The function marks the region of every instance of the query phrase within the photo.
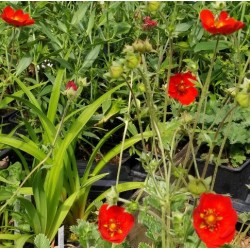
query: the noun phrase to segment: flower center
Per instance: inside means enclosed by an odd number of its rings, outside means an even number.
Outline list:
[[[209,231],[212,231],[217,230],[218,226],[219,226],[219,222],[223,219],[223,217],[218,215],[214,209],[206,209],[208,210],[204,210],[201,214],[200,212],[200,216],[202,219],[202,223],[200,224],[200,228],[209,229]]]
[[[183,81],[181,81],[179,85],[178,83],[177,89],[180,94],[181,94],[185,93],[188,87],[187,87]]]
[[[218,20],[216,21],[215,22],[215,27],[218,29],[224,26],[225,25],[223,21]]]
[[[109,234],[112,238],[115,234],[116,233],[121,234],[123,232],[120,227],[119,223],[113,219],[110,219],[108,223],[109,224],[105,224],[104,227],[107,228]]]

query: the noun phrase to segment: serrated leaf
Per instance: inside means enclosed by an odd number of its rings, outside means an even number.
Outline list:
[[[35,238],[34,241],[36,248],[50,248],[50,243],[49,239],[45,236],[47,235],[42,234],[38,234]]]

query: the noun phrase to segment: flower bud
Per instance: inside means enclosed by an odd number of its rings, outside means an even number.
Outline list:
[[[214,1],[216,2],[212,3],[214,9],[218,10],[222,10],[225,9],[226,5],[226,2],[224,1]]]
[[[62,93],[65,95],[69,98],[75,97],[77,94],[77,90],[78,88],[74,81],[70,81],[66,84],[65,91]]]
[[[147,38],[144,42],[144,46],[145,52],[152,52],[153,50],[153,48],[148,39]]]
[[[195,195],[199,195],[205,192],[209,191],[209,186],[211,179],[211,177],[206,178],[205,180],[200,178],[201,179],[195,178],[194,177],[190,175],[188,176],[189,182],[187,187],[190,192]]]
[[[91,84],[87,82],[87,77],[83,78],[81,76],[78,80],[79,86],[86,87],[90,85]]]
[[[138,56],[134,55],[136,54],[130,54],[132,55],[127,55],[126,60],[126,66],[131,69],[133,69],[137,67],[139,63],[139,59]]]
[[[192,122],[193,120],[193,116],[189,113],[186,111],[185,111],[181,114],[181,118],[180,119],[182,123],[187,124]]]
[[[110,68],[109,73],[110,71],[110,75],[113,79],[117,79],[122,75],[123,71],[123,66],[119,64],[114,64],[113,62],[113,64]]]
[[[143,93],[147,90],[146,89],[144,83],[139,83],[137,86],[139,91]]]
[[[134,51],[134,50],[133,46],[129,45],[125,45],[123,50],[122,53],[133,53]]]
[[[147,10],[150,12],[154,12],[158,10],[160,6],[160,2],[156,1],[151,1],[147,3]]]
[[[110,206],[118,204],[117,203],[119,198],[119,194],[116,188],[117,187],[112,186],[110,191],[109,192],[106,197],[107,202]]]
[[[140,40],[136,40],[132,45],[135,51],[141,52],[144,53],[145,52],[144,43],[143,41],[139,39]]]
[[[236,96],[236,98],[235,96],[236,100],[241,107],[246,108],[250,106],[250,97],[248,93],[239,92]]]
[[[131,201],[126,207],[127,212],[132,213],[133,213],[139,210],[140,206],[139,206],[138,202],[134,201]]]

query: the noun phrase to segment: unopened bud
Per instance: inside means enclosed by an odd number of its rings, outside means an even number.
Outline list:
[[[107,202],[110,206],[118,204],[117,203],[119,198],[119,194],[117,190],[114,186],[112,186],[110,191],[109,192],[106,197]]]
[[[77,94],[77,90],[78,88],[74,81],[70,81],[66,84],[65,91],[62,93],[65,95],[69,98],[75,97]]]
[[[236,100],[241,107],[246,108],[250,106],[250,98],[249,93],[246,93],[240,92],[236,95],[235,99],[236,97]]]
[[[144,46],[145,52],[149,52],[153,51],[153,48],[151,44],[147,38],[144,42]]]
[[[126,66],[131,69],[133,69],[137,67],[139,63],[139,59],[138,56],[134,55],[136,54],[130,54],[132,55],[128,55],[126,58]]]
[[[212,3],[214,9],[218,10],[222,10],[225,9],[226,5],[226,2],[224,1],[214,1],[216,2]]]
[[[110,76],[115,79],[117,79],[122,75],[123,71],[123,66],[118,64],[117,65],[113,64],[110,68],[109,73],[110,71]]]
[[[123,50],[122,53],[133,53],[134,51],[134,50],[133,46],[129,45],[125,45]]]
[[[156,1],[151,1],[147,3],[147,10],[150,12],[154,12],[158,10],[160,6],[160,2]]]
[[[144,53],[145,52],[144,43],[143,41],[139,39],[140,40],[136,40],[132,45],[135,51],[141,52]]]
[[[209,191],[209,185],[211,181],[211,177],[206,178],[206,179],[199,178],[194,178],[194,177],[190,175],[188,176],[189,182],[187,187],[190,192],[195,195],[199,195],[205,192]]]
[[[84,78],[80,77],[78,80],[79,86],[86,87],[90,85],[91,84],[87,82],[87,78],[86,77]]]

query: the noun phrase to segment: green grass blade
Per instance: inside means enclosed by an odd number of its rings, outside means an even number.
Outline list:
[[[33,191],[36,207],[38,215],[40,220],[41,228],[41,233],[45,233],[47,222],[47,207],[46,196],[43,185],[44,185],[44,179],[42,176],[42,170],[41,170],[37,172],[34,177],[32,187],[33,185]]]
[[[1,101],[0,105],[0,109],[5,108],[7,107],[9,103],[10,103],[15,99],[12,97],[20,97],[24,94],[23,90],[20,90],[11,95],[5,96],[3,100]],[[27,87],[27,88],[29,91],[36,88],[41,87],[45,84],[46,84],[45,81],[44,83],[40,83],[32,86]]]
[[[56,149],[55,147],[55,153],[54,157],[56,160],[53,166],[48,174],[47,174],[45,182],[45,192],[47,193],[48,211],[50,211],[50,219],[48,219],[48,223],[52,223],[55,218],[52,217],[56,215],[56,211],[61,193],[63,184],[62,179],[63,178],[62,174],[64,170],[63,167],[66,153],[67,155],[67,150],[72,142],[76,139],[79,133],[84,127],[91,118],[96,111],[102,104],[106,99],[110,97],[110,95],[120,88],[126,84],[123,83],[110,90],[100,97],[95,101],[91,104],[87,106],[84,110],[74,122],[68,131],[64,139],[60,143]]]
[[[94,175],[98,174],[107,163],[113,158],[120,153],[122,149],[124,150],[127,149],[136,143],[140,141],[141,141],[142,137],[141,133],[136,135],[124,141],[124,144],[121,143],[113,148],[105,155],[102,158],[95,167],[95,168],[91,174]],[[145,139],[153,136],[153,135],[152,131],[148,131],[143,133],[143,138],[145,138]],[[122,147],[123,145],[123,148]]]
[[[12,147],[19,149],[29,154],[37,159],[41,161],[42,160],[46,157],[46,154],[41,151],[35,143],[30,140],[28,142],[28,137],[26,142],[17,138],[13,137],[11,137],[11,138],[5,135],[1,135],[0,133],[0,143]],[[49,160],[48,158],[48,162],[51,162],[50,158]]]
[[[19,79],[13,75],[12,75],[14,79],[17,83],[19,86],[27,96],[28,97],[30,102],[40,110],[41,110],[40,104],[39,103],[33,94],[25,84]]]
[[[57,73],[57,75],[55,80],[53,84],[52,92],[50,98],[48,110],[47,116],[49,120],[50,120],[53,125],[56,115],[58,103],[60,97],[61,85],[63,80],[63,76],[65,72],[65,69],[59,69]]]
[[[33,229],[35,234],[43,233],[42,232],[42,227],[41,225],[39,216],[37,211],[35,207],[30,200],[28,200],[23,197],[18,197],[18,201],[19,200],[21,205],[25,208],[27,217],[30,225],[32,229]]]
[[[60,207],[55,217],[51,227],[47,235],[51,242],[53,240],[57,232],[64,220],[73,204],[75,200],[78,195],[78,192],[76,192],[74,193],[68,197]]]

